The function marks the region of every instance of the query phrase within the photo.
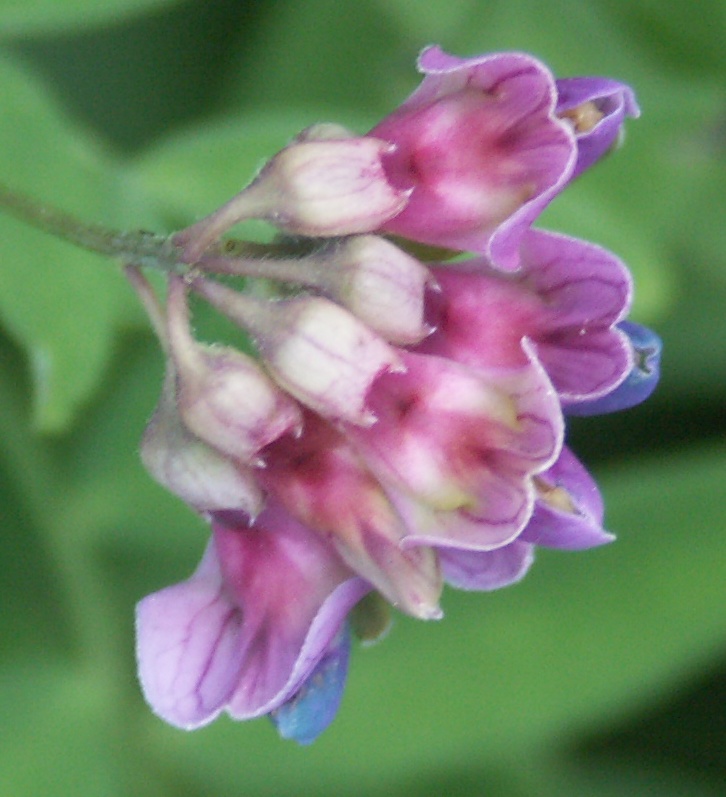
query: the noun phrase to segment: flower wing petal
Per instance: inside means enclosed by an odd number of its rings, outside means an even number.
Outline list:
[[[242,664],[242,651],[240,644],[242,618],[238,610],[225,596],[218,562],[214,548],[210,544],[199,567],[189,580],[169,587],[146,597],[138,604],[136,624],[138,671],[145,698],[157,714],[172,725],[186,729],[199,727],[213,720],[221,711],[236,686]]]

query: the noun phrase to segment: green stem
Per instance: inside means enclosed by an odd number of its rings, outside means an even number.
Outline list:
[[[181,251],[173,242],[171,237],[144,231],[121,231],[98,224],[84,222],[72,215],[55,207],[39,203],[0,184],[0,207],[24,222],[40,230],[78,246],[96,253],[120,259],[125,263],[170,272],[186,272],[189,266],[181,262]]]

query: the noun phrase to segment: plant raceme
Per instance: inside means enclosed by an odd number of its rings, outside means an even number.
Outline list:
[[[219,209],[166,241],[179,267],[169,270],[166,302],[162,306],[137,267],[126,269],[153,320],[168,361],[162,396],[142,441],[142,459],[153,476],[208,521],[212,534],[200,565],[189,579],[142,599],[137,610],[138,666],[145,697],[157,715],[181,729],[202,727],[224,712],[239,720],[269,714],[282,736],[309,743],[331,722],[341,701],[353,633],[370,640],[386,629],[383,601],[418,619],[438,619],[442,586],[487,591],[516,583],[530,568],[536,546],[578,550],[609,542],[598,487],[563,441],[566,414],[586,415],[626,408],[648,397],[658,378],[659,339],[626,319],[633,293],[629,271],[615,255],[591,243],[531,227],[540,213],[575,177],[618,143],[625,118],[639,112],[630,88],[598,77],[556,81],[545,66],[526,53],[500,53],[461,60],[431,46],[419,57],[422,84],[401,106],[362,137],[330,123],[306,130],[270,160],[251,184]],[[254,343],[255,354],[196,340],[190,327],[189,294],[200,297],[241,327]],[[221,238],[237,221],[267,219],[281,234],[271,246]],[[249,290],[260,280],[278,292]]]

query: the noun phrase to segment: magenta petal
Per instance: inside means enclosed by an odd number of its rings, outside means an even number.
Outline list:
[[[496,550],[483,552],[475,551],[443,550],[439,553],[445,580],[453,587],[464,590],[479,591],[489,591],[508,586],[521,580],[528,571],[533,561],[533,545],[518,540]]]
[[[351,608],[371,588],[364,580],[355,578],[334,552],[306,528],[292,519],[279,507],[272,505],[265,509],[253,528],[237,528],[214,524],[214,539],[230,598],[241,610],[244,620],[239,642],[244,657],[236,688],[225,708],[234,719],[245,719],[268,713],[289,698],[306,678],[324,654]]]
[[[531,480],[517,479],[504,475],[492,474],[490,479],[481,482],[480,486],[482,494],[476,513],[463,509],[437,510],[425,505],[400,490],[390,489],[391,500],[410,531],[401,543],[407,550],[434,546],[436,550],[488,551],[500,548],[517,538],[531,516],[534,506],[534,491]]]
[[[440,356],[474,368],[515,367],[523,365],[528,361],[522,347],[522,338],[527,337],[537,340],[541,317],[543,313],[540,298],[530,287],[523,287],[518,278],[493,269],[485,258],[477,258],[449,265],[439,266],[431,269],[440,291],[429,296],[427,319],[435,330],[416,347],[416,351]]]
[[[623,263],[611,253],[590,243],[562,235],[531,229],[522,238],[520,271],[510,275],[496,271],[484,257],[432,269],[441,291],[429,297],[428,319],[436,330],[417,346],[417,351],[449,358],[474,368],[521,366],[528,360],[523,341],[526,337],[532,342],[537,356],[563,401],[570,402],[599,397],[613,390],[631,372],[633,355],[628,337],[617,325],[628,311],[632,292],[631,276]]]
[[[522,533],[521,540],[547,547],[576,550],[599,546],[612,541],[614,537],[602,528],[603,504],[598,487],[588,472],[569,449],[563,448],[559,459],[553,466],[538,477],[540,498],[537,500],[532,518]]]
[[[252,529],[247,525],[228,526],[216,520],[213,539],[197,571],[189,580],[149,596],[139,603],[137,614],[137,654],[140,678],[146,698],[156,713],[171,724],[188,730],[208,723],[224,709],[239,720],[267,713],[291,697],[314,669],[342,625],[351,607],[370,590],[370,584],[356,577],[322,541],[276,506],[267,506]]]
[[[390,394],[381,397],[388,406],[381,406],[380,423],[359,437],[367,455],[386,476],[386,489],[408,529],[404,544],[485,551],[498,548],[515,539],[529,520],[534,504],[534,476],[554,463],[562,442],[563,424],[559,402],[547,377],[534,359],[522,369],[474,371],[434,357],[407,355],[409,370],[396,385],[389,384]],[[498,397],[490,408],[508,409],[512,415],[483,413],[467,414],[477,409],[473,387],[478,384]],[[416,400],[416,387],[428,382],[431,391],[426,399]],[[523,351],[531,358],[531,346],[524,340]],[[404,408],[405,418],[395,415]]]
[[[431,46],[419,58],[419,69],[426,75],[420,87],[397,109],[369,133],[396,146],[384,161],[390,181],[401,189],[413,189],[406,208],[382,227],[387,231],[432,244],[487,253],[497,266],[511,271],[518,266],[518,245],[521,235],[569,178],[577,154],[571,127],[555,116],[556,91],[553,76],[540,61],[521,53],[498,53],[462,60]]]
[[[404,550],[400,544],[406,530],[381,485],[346,439],[336,430],[308,412],[303,433],[299,440],[281,440],[266,451],[266,467],[261,475],[265,487],[296,518],[337,551],[349,567],[372,584],[391,602],[407,613],[423,618],[440,617],[438,603],[442,582],[435,555],[428,549]]]
[[[210,544],[197,570],[188,581],[167,588],[148,596],[138,604],[136,624],[138,671],[145,698],[156,713],[171,724],[184,729],[193,729],[212,721],[224,707],[236,685],[242,665],[242,651],[240,643],[242,616],[238,609],[225,597],[215,547]]]
[[[349,433],[371,469],[384,483],[415,496],[434,510],[467,510],[479,517],[483,507],[498,505],[501,496],[520,495],[528,475],[548,467],[557,455],[562,439],[562,417],[559,403],[546,376],[534,361],[519,369],[471,369],[441,357],[408,353],[403,356],[406,373],[382,376],[371,395],[370,403],[379,420],[367,430],[352,429]],[[508,505],[505,515],[512,516],[514,507]]]

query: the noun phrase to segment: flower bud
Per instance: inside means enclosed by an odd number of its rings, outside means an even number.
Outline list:
[[[194,262],[223,232],[244,219],[265,219],[288,233],[312,237],[332,237],[372,231],[397,214],[406,206],[410,190],[396,188],[388,181],[381,159],[396,148],[393,144],[371,137],[327,138],[337,132],[327,127],[311,138],[295,141],[272,158],[250,185],[215,212],[175,236],[174,242],[184,249],[186,262]]]
[[[338,246],[330,249],[324,260],[327,267],[320,281],[323,288],[330,296],[343,305],[368,326],[391,342],[404,345],[417,343],[432,331],[424,321],[424,301],[427,287],[436,285],[433,276],[420,262],[380,236],[366,235],[350,237]]]
[[[242,466],[225,457],[189,432],[179,416],[176,406],[173,369],[168,369],[160,401],[145,431],[141,445],[141,460],[154,479],[199,512],[210,512],[226,510],[240,511],[254,519],[263,508],[264,497],[251,469]]]
[[[392,150],[392,145],[374,138],[361,138],[308,140],[295,143],[280,152],[265,168],[249,190],[260,209],[259,214],[287,232],[309,236],[335,236],[372,231],[402,210],[406,203],[408,192],[394,189],[386,177],[381,162],[382,156]]]
[[[375,422],[375,416],[367,407],[368,394],[377,377],[387,371],[398,371],[403,369],[398,352],[346,310],[323,297],[303,296],[274,302],[258,300],[211,281],[199,280],[194,286],[197,291],[228,317],[252,333],[265,365],[277,383],[306,406],[327,418],[367,426]]]
[[[368,425],[376,420],[366,405],[368,393],[377,376],[384,372],[401,368],[400,361],[394,350],[346,311],[335,304],[319,297],[308,297],[285,302],[286,307],[279,306],[276,311],[287,313],[290,325],[288,329],[259,341],[263,358],[278,382],[307,406],[325,416],[360,425]]]
[[[279,389],[252,358],[229,347],[202,345],[193,340],[189,330],[185,296],[179,294],[180,281],[175,280],[170,291],[169,346],[177,373],[177,397],[180,416],[191,432],[226,455],[249,463],[263,447],[287,432],[298,433],[301,426],[301,412],[296,402]],[[180,302],[184,303],[182,308],[175,306]]]

